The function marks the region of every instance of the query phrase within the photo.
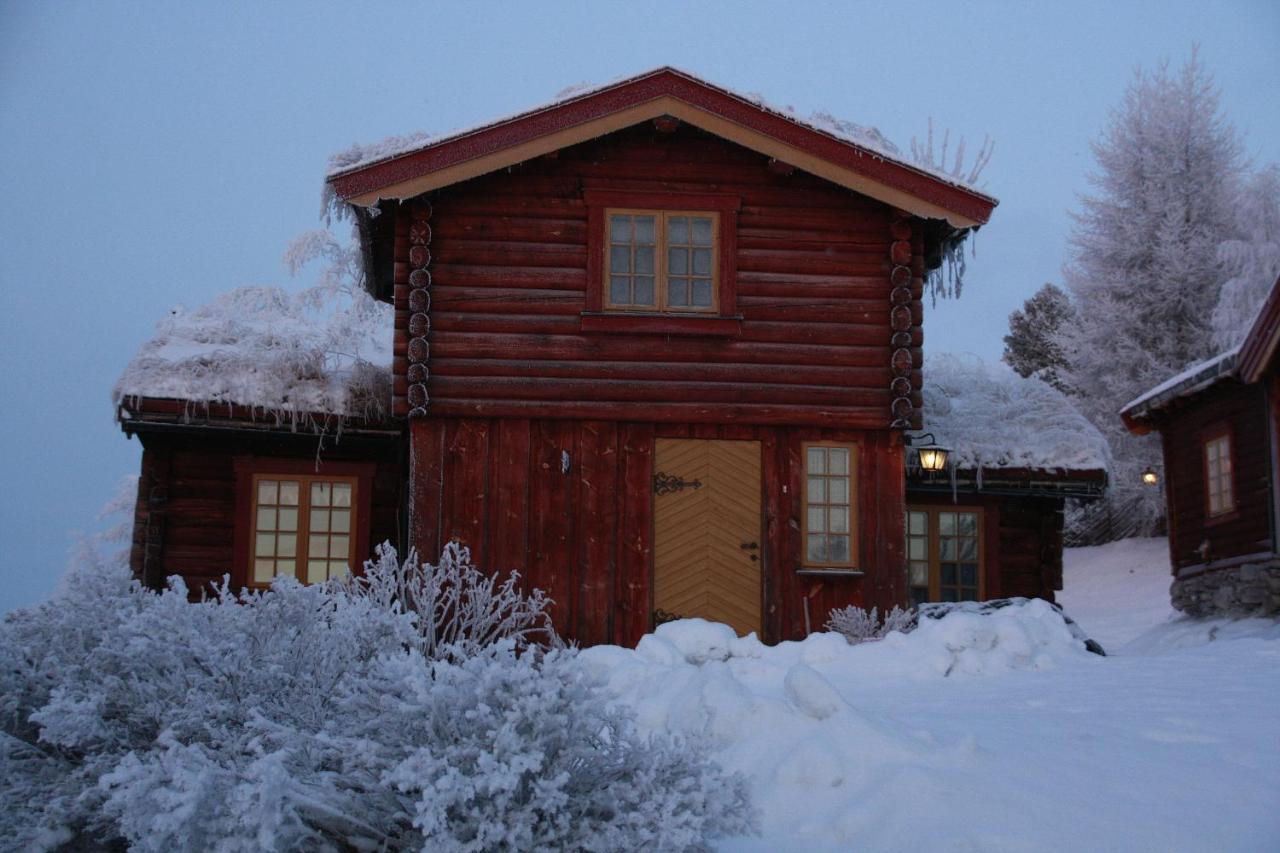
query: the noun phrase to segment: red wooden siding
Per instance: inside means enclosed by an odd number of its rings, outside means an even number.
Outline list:
[[[832,608],[853,602],[890,607],[904,598],[902,448],[896,434],[707,424],[679,425],[557,420],[460,419],[431,417],[411,422],[411,478],[414,484],[413,541],[427,559],[433,558],[443,542],[455,537],[471,548],[475,562],[488,569],[521,571],[527,586],[544,589],[554,600],[557,630],[583,643],[615,642],[633,644],[651,627],[653,453],[655,437],[759,440],[762,445],[762,486],[765,640],[800,638],[805,633],[804,600],[808,597],[811,626],[820,628]],[[797,576],[800,549],[801,442],[819,439],[853,441],[860,445],[861,564],[868,571],[865,579]]]
[[[1272,551],[1272,497],[1269,491],[1272,467],[1268,405],[1263,383],[1244,385],[1233,379],[1220,383],[1162,415],[1158,425],[1163,436],[1171,558],[1173,571]],[[1231,432],[1235,510],[1220,518],[1208,519],[1202,440],[1224,425]]]
[[[911,393],[918,408],[923,239],[886,206],[802,173],[778,175],[761,155],[688,127],[665,136],[646,124],[521,166],[439,191],[431,198],[429,415],[452,417],[572,418],[586,420],[782,424],[882,430],[890,425],[894,394]],[[736,234],[737,308],[743,319],[737,336],[727,338],[583,331],[581,314],[587,307],[587,211],[582,194],[586,189],[731,193],[742,197]],[[405,394],[410,209],[401,207],[396,231],[397,395]],[[892,391],[891,262],[906,263],[911,272],[907,322],[894,346],[906,346],[908,391]]]
[[[238,438],[178,434],[145,436],[130,562],[135,575],[150,587],[162,586],[167,576],[182,575],[195,598],[228,573],[234,582],[244,583],[234,572],[237,508],[235,458],[253,455],[269,460],[291,459],[306,462],[315,460],[315,443],[294,435],[282,440],[277,436]],[[403,550],[404,538],[399,531],[403,476],[395,445],[357,446],[350,440],[325,450],[325,461],[359,460],[376,462],[370,506],[369,541],[373,546],[387,540]]]

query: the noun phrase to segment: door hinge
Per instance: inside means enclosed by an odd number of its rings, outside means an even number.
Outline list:
[[[659,471],[653,477],[653,491],[658,496],[680,491],[686,488],[698,489],[703,486],[700,480],[687,481],[680,477]]]

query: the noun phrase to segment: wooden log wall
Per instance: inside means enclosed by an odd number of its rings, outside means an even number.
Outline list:
[[[412,543],[430,560],[449,539],[457,539],[471,548],[474,562],[488,569],[520,571],[528,587],[544,589],[555,601],[554,616],[558,630],[585,645],[604,642],[633,644],[652,627],[652,479],[655,439],[662,437],[761,441],[762,451],[764,598],[764,639],[770,642],[804,636],[806,598],[812,627],[819,630],[831,609],[851,603],[887,607],[905,600],[902,447],[895,433],[731,425],[630,423],[592,420],[460,419],[432,417],[411,421]],[[868,571],[865,578],[817,578],[797,574],[801,550],[802,441],[819,439],[855,441],[860,449],[861,561]]]
[[[396,228],[397,412],[416,410],[408,395],[419,384],[407,375],[418,365],[430,414],[451,417],[577,418],[591,420],[812,425],[856,429],[881,429],[918,423],[921,354],[920,301],[924,269],[921,224],[881,204],[798,171],[770,169],[768,158],[686,126],[664,133],[647,124],[436,192],[430,200],[429,250],[410,236],[424,208],[401,205]],[[733,194],[741,197],[735,258],[740,332],[730,337],[582,332],[581,315],[586,307],[588,219],[582,192],[589,189]],[[418,274],[431,291],[413,308],[410,277]],[[420,315],[424,336],[413,335],[408,324]],[[408,350],[418,342],[420,362]]]
[[[131,566],[135,576],[152,588],[162,588],[167,576],[182,575],[194,599],[233,570],[237,507],[234,459],[245,455],[313,461],[316,454],[315,443],[293,435],[286,441],[267,436],[243,438],[199,436],[155,435],[143,437],[143,455],[131,546]],[[350,440],[325,449],[325,460],[376,461],[370,519],[370,545],[391,541],[402,553],[406,547],[400,521],[403,502],[403,467],[396,444],[358,447]]]
[[[1173,570],[1273,551],[1271,476],[1272,466],[1268,404],[1263,383],[1245,385],[1229,379],[1192,398],[1163,417],[1160,430],[1163,437],[1171,560]],[[1236,511],[1216,519],[1208,519],[1203,447],[1205,436],[1226,425],[1231,431]]]

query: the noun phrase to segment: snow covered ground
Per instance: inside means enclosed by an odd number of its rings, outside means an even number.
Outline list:
[[[1111,652],[1106,658],[1086,653],[1048,606],[1038,602],[985,617],[962,615],[875,643],[849,647],[840,636],[824,634],[769,648],[705,622],[664,625],[634,651],[605,646],[584,652],[584,658],[606,677],[615,699],[636,709],[641,725],[709,739],[721,764],[747,775],[762,815],[763,837],[725,841],[722,850],[875,850],[1053,851],[1057,850],[1274,851],[1280,847],[1280,628],[1275,621],[1196,623],[1169,619],[1165,540],[1135,540],[1069,553],[1064,598],[1070,614]]]

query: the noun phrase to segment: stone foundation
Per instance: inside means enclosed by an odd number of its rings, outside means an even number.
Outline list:
[[[1180,611],[1194,617],[1216,616],[1271,615],[1280,613],[1280,560],[1268,560],[1215,571],[1211,571],[1174,580],[1170,592],[1173,606]]]

